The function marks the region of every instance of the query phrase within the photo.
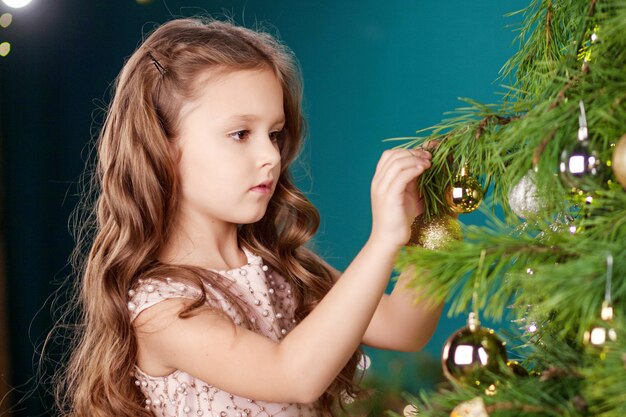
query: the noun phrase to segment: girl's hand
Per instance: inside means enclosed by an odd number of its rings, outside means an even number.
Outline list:
[[[378,163],[371,185],[372,219],[372,231],[369,239],[378,241],[397,249],[406,244],[410,237],[411,233],[410,227],[415,217],[423,212],[423,203],[418,195],[416,179],[427,169],[431,166],[431,155],[428,151],[420,149],[394,149],[384,151]]]

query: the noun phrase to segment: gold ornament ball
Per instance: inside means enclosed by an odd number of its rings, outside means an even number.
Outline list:
[[[474,315],[470,313],[467,326],[454,333],[446,342],[443,349],[442,360],[443,372],[448,379],[470,385],[488,387],[495,382],[493,375],[501,375],[506,368],[507,356],[505,345],[495,334],[494,330],[481,327]]]
[[[450,216],[446,216],[434,218],[425,223],[423,216],[417,216],[414,221],[411,228],[411,237],[408,244],[421,246],[427,249],[438,249],[443,247],[453,241],[462,239],[461,230],[458,220]]]
[[[469,175],[460,175],[455,178],[452,184],[448,189],[446,193],[446,200],[450,208],[453,212],[462,214],[471,212],[478,208],[482,200],[484,192],[480,183],[473,177]]]
[[[619,140],[613,152],[611,163],[612,169],[615,176],[617,180],[622,186],[622,187],[626,188],[626,133]]]

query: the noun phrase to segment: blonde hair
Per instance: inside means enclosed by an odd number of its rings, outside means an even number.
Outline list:
[[[302,89],[299,68],[290,50],[269,34],[240,27],[228,22],[197,18],[168,21],[151,33],[126,62],[114,85],[114,94],[97,142],[97,164],[74,217],[77,243],[72,258],[78,280],[68,310],[78,309],[78,319],[68,363],[55,381],[57,406],[63,416],[151,416],[142,404],[143,396],[131,377],[137,358],[136,341],[127,307],[128,291],[140,277],[174,277],[191,282],[203,291],[202,280],[207,280],[241,309],[241,303],[217,275],[199,267],[164,264],[156,258],[171,232],[179,194],[176,163],[170,152],[171,142],[178,132],[182,105],[197,98],[198,86],[207,70],[224,71],[267,68],[273,71],[282,85],[286,123],[280,141],[281,173],[264,217],[256,223],[240,225],[239,244],[258,253],[270,267],[282,274],[291,284],[297,303],[296,320],[302,320],[332,287],[332,274],[306,245],[319,227],[319,214],[303,193],[296,188],[288,169],[300,151],[306,128],[301,108]],[[342,391],[353,396],[358,390],[353,380],[361,351],[357,351],[320,400],[325,416],[331,416]],[[201,297],[178,315],[183,319],[204,305],[205,299]]]

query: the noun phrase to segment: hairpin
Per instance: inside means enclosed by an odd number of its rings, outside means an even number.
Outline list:
[[[150,58],[151,58],[158,71],[160,72],[161,76],[164,76],[167,71],[163,66],[153,55],[151,51],[148,51],[148,54]]]

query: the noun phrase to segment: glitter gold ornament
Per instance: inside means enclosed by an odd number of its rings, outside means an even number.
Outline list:
[[[462,238],[460,226],[456,218],[449,216],[445,216],[431,219],[429,222],[425,222],[423,216],[419,216],[415,218],[411,227],[411,237],[407,245],[416,245],[421,246],[427,249],[438,249],[443,247],[454,240],[461,240]]]
[[[494,375],[502,375],[506,368],[507,356],[505,345],[495,334],[494,330],[481,327],[475,313],[470,313],[466,326],[454,333],[446,342],[443,349],[442,362],[444,374],[448,379],[470,385],[488,387],[495,382]]]
[[[626,188],[626,134],[619,139],[613,151],[611,163],[612,170],[617,180],[622,186],[622,187]]]
[[[471,400],[463,402],[455,407],[451,412],[450,417],[489,417],[482,397],[477,397]]]
[[[455,213],[468,213],[475,210],[481,203],[484,192],[480,183],[472,176],[470,174],[467,166],[463,166],[459,175],[455,177],[451,185],[446,192],[446,200],[451,210]]]

